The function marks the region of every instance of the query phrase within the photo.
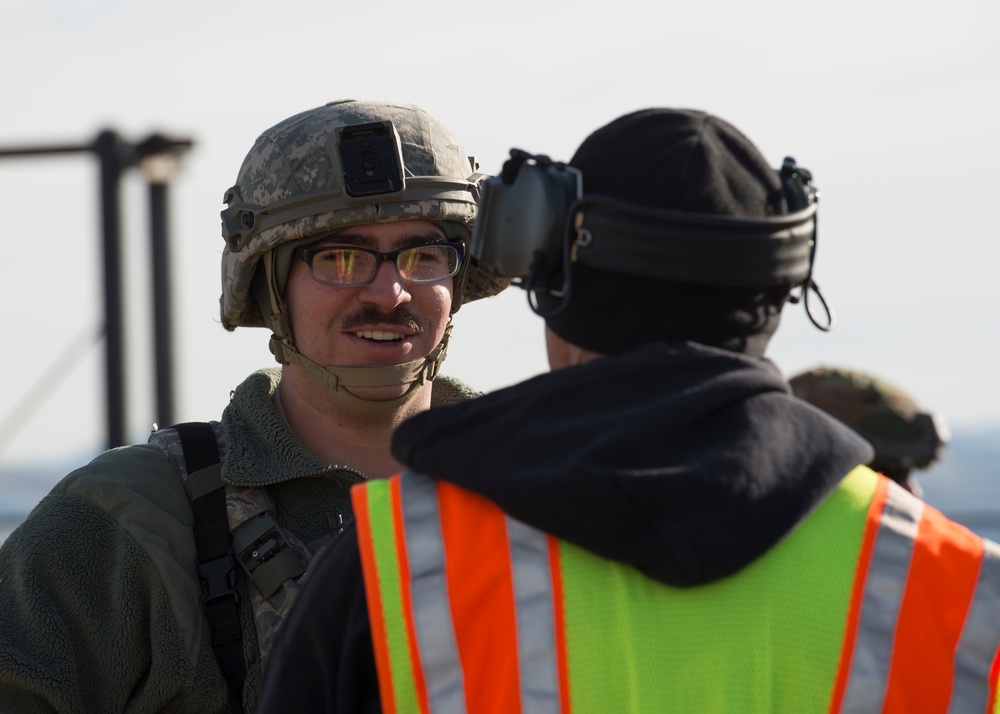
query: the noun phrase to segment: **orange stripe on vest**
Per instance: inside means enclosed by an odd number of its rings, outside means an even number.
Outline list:
[[[505,520],[502,512],[481,496],[461,491],[451,484],[438,482],[438,495],[446,562],[447,585],[466,690],[467,712],[516,713],[521,711],[519,698],[520,684],[518,676],[514,592]],[[475,549],[462,547],[469,533],[476,533],[477,545]]]
[[[888,712],[947,711],[954,678],[954,655],[974,592],[984,548],[981,540],[963,527],[948,520],[935,509],[925,506],[918,528],[915,549],[899,618],[884,710]]]

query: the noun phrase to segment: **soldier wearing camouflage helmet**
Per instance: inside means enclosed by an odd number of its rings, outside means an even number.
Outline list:
[[[429,355],[388,367],[361,365],[328,365],[319,363],[296,348],[284,294],[291,267],[302,268],[293,258],[304,258],[316,279],[317,265],[343,260],[379,260],[371,253],[304,253],[298,249],[325,239],[330,245],[344,243],[329,236],[345,236],[350,227],[416,221],[433,222],[432,236],[439,242],[460,245],[460,252],[442,258],[455,264],[449,314],[456,312],[462,303],[497,293],[507,284],[470,265],[467,251],[481,173],[447,130],[427,114],[415,108],[349,101],[335,102],[284,121],[261,136],[241,167],[237,183],[226,194],[227,209],[223,213],[223,234],[227,242],[223,256],[222,323],[228,330],[240,326],[265,326],[272,330],[271,349],[279,363],[299,365],[348,403],[383,402],[369,408],[395,407],[396,399],[367,399],[356,394],[356,389],[405,384],[404,399],[411,397],[413,388],[434,377],[446,351],[448,329]],[[349,285],[363,286],[361,268]],[[396,256],[397,269],[410,257]],[[388,117],[394,120],[389,128],[380,126]],[[415,285],[401,274],[402,284]]]
[[[868,466],[892,479],[919,497],[923,492],[912,471],[926,468],[939,459],[949,437],[947,425],[940,415],[922,411],[912,397],[900,388],[866,372],[844,368],[821,366],[795,375],[788,381],[794,394],[835,417],[856,431],[873,445],[876,455]]]
[[[429,407],[463,401],[479,393],[440,372],[451,330],[451,317],[463,303],[497,293],[510,282],[485,273],[470,259],[469,242],[483,175],[452,134],[424,110],[408,103],[337,101],[294,115],[260,134],[224,198],[221,317],[224,328],[267,327],[271,351],[280,366],[256,371],[234,390],[220,421],[179,425],[154,431],[148,443],[109,451],[62,480],[0,548],[0,710],[255,712],[262,663],[271,636],[288,610],[312,562],[352,516],[348,491],[354,483],[389,476],[400,468],[387,449],[393,429],[404,419]]]

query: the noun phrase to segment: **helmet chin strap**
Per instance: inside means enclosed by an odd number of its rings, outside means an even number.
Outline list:
[[[356,411],[372,414],[390,414],[409,401],[415,394],[417,388],[436,377],[445,358],[452,329],[451,317],[439,344],[426,356],[406,363],[395,365],[350,366],[321,365],[301,354],[294,346],[288,317],[284,310],[276,281],[275,250],[263,259],[271,308],[268,321],[273,329],[268,347],[279,363],[299,365],[321,382],[346,406]],[[349,388],[406,386],[410,386],[401,396],[385,399],[368,399],[352,393]]]
[[[269,347],[278,362],[296,364],[302,367],[326,386],[346,407],[370,414],[390,414],[410,400],[418,387],[435,378],[446,355],[452,327],[449,323],[439,344],[425,357],[398,365],[350,366],[323,366],[299,353],[287,338],[282,338],[275,334],[271,336]],[[349,388],[368,387],[389,387],[409,384],[408,388],[401,396],[384,399],[369,399],[353,393]]]

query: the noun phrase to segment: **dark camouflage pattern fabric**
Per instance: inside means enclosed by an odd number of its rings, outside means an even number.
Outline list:
[[[227,191],[224,200],[229,207],[222,212],[225,244],[222,259],[221,317],[224,328],[231,330],[238,326],[265,326],[265,319],[250,290],[262,256],[282,245],[305,242],[347,226],[410,219],[424,219],[451,224],[446,233],[450,239],[469,241],[476,213],[479,185],[486,175],[476,173],[477,165],[445,127],[419,107],[411,104],[341,100],[297,114],[262,133],[244,160],[235,185]],[[336,131],[339,127],[390,120],[400,138],[406,188],[400,193],[357,199],[346,196],[336,143]],[[509,283],[472,266],[456,279],[455,311],[460,304],[501,292]],[[279,289],[283,290],[284,273],[277,276]],[[281,268],[287,274],[287,260]]]
[[[940,451],[949,438],[947,428],[940,416],[923,412],[913,398],[902,389],[878,377],[861,371],[823,366],[792,376],[788,383],[795,395],[821,409],[846,424],[872,443],[876,451],[876,462],[889,465],[889,469],[894,471],[926,467],[940,456]]]
[[[276,592],[266,597],[254,587],[247,585],[245,592],[250,593],[261,660],[265,658],[273,632],[294,601],[295,593],[308,574],[308,569],[300,578],[286,580]],[[234,531],[252,519],[266,513],[273,515],[276,510],[265,489],[256,487],[240,487],[225,485],[226,508],[230,531]],[[164,451],[175,466],[189,494],[188,475],[179,436],[175,429],[164,429],[154,433],[149,441]],[[282,533],[291,548],[295,550],[302,563],[310,563],[320,548],[330,542],[331,538],[306,545],[285,528]],[[225,431],[219,422],[211,422],[218,446],[221,460],[225,459]],[[249,583],[249,578],[240,578],[242,583]]]
[[[366,476],[346,466],[323,464],[307,453],[273,405],[273,395],[280,382],[280,370],[273,368],[256,372],[237,388],[221,422],[211,421],[223,467],[222,479],[225,486],[227,518],[231,534],[257,516],[266,513],[274,516],[282,535],[307,569],[301,575],[285,580],[274,593],[262,594],[242,569],[237,579],[237,589],[240,594],[241,609],[251,610],[260,662],[266,657],[271,636],[294,602],[299,588],[310,576],[315,557],[333,538],[338,529],[338,523],[328,523],[329,527],[308,532],[299,516],[315,521],[323,510],[328,520],[336,510],[346,521],[349,517],[349,484],[363,481]],[[168,457],[190,498],[187,469],[179,436],[174,428],[155,429],[148,440]],[[439,375],[434,383],[431,407],[435,408],[478,397],[481,393],[446,375]],[[282,483],[296,483],[296,492],[317,496],[309,499],[310,513],[278,512],[275,493]],[[304,483],[317,476],[327,483],[322,493],[342,491],[345,507],[337,510],[332,502],[324,505],[320,492],[312,492]],[[247,611],[245,622],[249,624],[251,615]],[[246,642],[253,640],[247,632]]]

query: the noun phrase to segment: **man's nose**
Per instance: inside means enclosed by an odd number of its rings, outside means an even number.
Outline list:
[[[395,263],[387,260],[382,262],[379,266],[374,281],[362,287],[358,296],[364,301],[390,307],[394,307],[410,301],[410,294],[406,285],[400,277]]]

